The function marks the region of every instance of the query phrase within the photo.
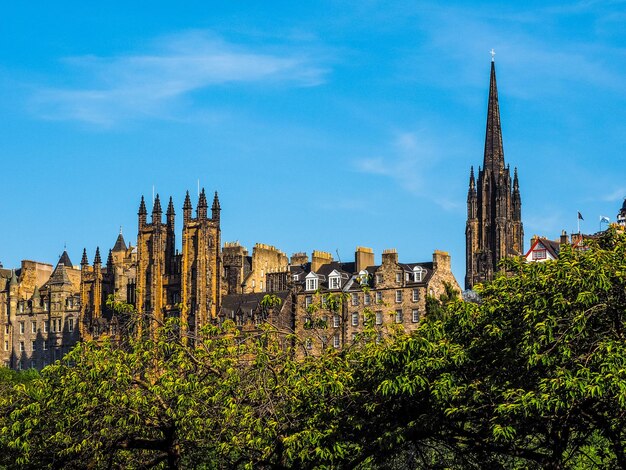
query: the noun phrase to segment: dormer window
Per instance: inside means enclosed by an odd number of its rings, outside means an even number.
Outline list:
[[[318,278],[316,274],[312,272],[307,275],[305,279],[306,281],[306,291],[314,291],[318,289]]]
[[[329,289],[337,289],[341,288],[341,275],[338,271],[334,270],[328,277]]]
[[[413,281],[416,282],[422,282],[425,274],[425,269],[420,266],[415,266],[413,269]]]
[[[366,286],[368,285],[369,277],[368,272],[364,270],[361,270],[359,273],[358,278],[359,279],[357,279],[361,286]]]

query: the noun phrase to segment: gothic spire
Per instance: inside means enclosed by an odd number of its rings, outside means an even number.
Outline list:
[[[168,217],[173,216],[175,215],[175,211],[172,197],[170,195],[169,202],[166,214]]]
[[[101,263],[101,258],[100,254],[99,247],[97,247],[94,259],[94,265],[98,264],[99,266]]]
[[[18,283],[17,277],[16,276],[15,271],[16,270],[12,269],[12,273],[11,278],[9,284],[11,286],[17,285]]]
[[[110,273],[113,266],[113,262],[112,251],[110,248],[109,251],[107,261],[107,269],[109,273]]]
[[[495,69],[495,62],[491,61],[490,87],[489,92],[485,145],[484,154],[484,170],[491,169],[494,173],[498,173],[504,169],[504,157],[498,97]]]
[[[152,223],[155,223],[156,221],[160,222],[161,221],[162,209],[161,207],[159,195],[157,194],[153,204],[152,217]]]
[[[215,191],[212,207],[212,216],[213,220],[215,220],[219,219],[221,209],[217,191]]]
[[[191,220],[192,205],[189,193],[187,190],[186,194],[183,207],[183,217],[185,222]]]
[[[141,197],[140,205],[138,213],[139,223],[139,228],[141,228],[146,224],[147,212],[145,201],[143,195]]]
[[[197,219],[202,220],[206,219],[208,205],[204,188],[203,187],[199,197],[197,209]]]
[[[519,192],[519,183],[518,178],[517,167],[514,168],[514,173],[513,188],[514,192]]]
[[[475,180],[473,166],[471,166],[470,175],[469,187],[470,191],[474,190],[475,192]]]
[[[81,265],[83,266],[88,265],[88,259],[87,255],[86,248],[84,248],[82,257],[81,261]]]

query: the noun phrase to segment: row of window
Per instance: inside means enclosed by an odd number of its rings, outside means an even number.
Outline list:
[[[62,332],[62,318],[53,318],[48,321],[43,321],[43,332],[47,334],[50,329],[50,332]],[[74,332],[74,318],[67,318],[67,328],[68,332]],[[23,335],[26,329],[25,321],[19,321],[19,333]],[[37,333],[37,321],[31,321],[31,333]],[[9,324],[5,324],[5,334],[9,334],[10,327]]]
[[[395,323],[404,323],[404,315],[402,309],[395,310],[394,319]],[[359,324],[361,314],[357,312],[351,313],[351,325],[356,328]],[[416,324],[420,319],[420,313],[418,309],[411,309],[411,321]],[[339,328],[341,325],[341,315],[333,315],[332,328]],[[375,324],[380,326],[383,322],[383,312],[378,310],[375,314]],[[321,317],[322,324],[327,325],[327,317]],[[364,314],[363,319],[363,324],[365,324],[367,318]],[[309,319],[307,324],[312,324],[311,320]]]
[[[19,351],[22,352],[26,351],[26,345],[24,341],[20,341],[19,344]],[[31,343],[31,347],[29,351],[37,351],[37,341],[32,341]],[[48,348],[48,341],[43,340],[42,345],[42,350],[47,352]],[[5,351],[9,351],[9,341],[4,340],[4,349]]]
[[[395,291],[395,303],[402,303],[404,294],[402,289]],[[411,295],[412,294],[411,298],[412,302],[418,302],[420,297],[419,293],[419,289],[412,289]],[[375,294],[376,303],[379,304],[383,302],[383,291],[376,291]],[[359,306],[359,296],[356,294],[351,294],[351,300],[352,306]],[[368,293],[364,293],[364,305],[371,305],[371,295]],[[305,298],[305,307],[309,307],[312,303],[313,299],[312,295],[307,295]],[[322,297],[322,306],[325,306],[325,297]]]
[[[78,300],[71,297],[65,298],[65,307],[70,308],[78,307],[79,305]],[[20,301],[18,308],[19,313],[24,313],[26,303],[28,309],[33,307],[31,299],[27,301]],[[39,306],[43,307],[43,310],[46,311],[49,309],[50,302],[47,300],[42,300]],[[61,308],[60,302],[53,302],[53,310],[57,310]]]
[[[427,271],[419,265],[413,268],[412,272],[404,272],[404,277],[406,282],[422,282]],[[317,290],[319,286],[318,277],[315,273],[311,272],[306,277],[306,282],[305,287],[306,291],[313,291]],[[338,289],[342,287],[341,277],[338,273],[334,272],[329,275],[328,280],[329,289]],[[368,285],[369,275],[366,271],[361,271],[357,279],[361,285]],[[402,283],[403,272],[396,272],[396,283]],[[383,282],[383,277],[382,273],[376,273],[376,283],[379,284]]]

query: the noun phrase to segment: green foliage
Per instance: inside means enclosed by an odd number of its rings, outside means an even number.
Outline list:
[[[393,328],[381,342],[370,311],[360,340],[342,350],[323,350],[318,357],[297,358],[270,326],[244,335],[232,322],[207,327],[196,337],[183,341],[177,319],[170,319],[152,335],[133,338],[121,345],[108,341],[82,343],[64,358],[38,375],[23,377],[1,370],[0,465],[28,468],[148,468],[152,467],[189,468],[626,468],[626,239],[613,231],[585,252],[564,248],[558,261],[526,264],[519,260],[506,261],[507,274],[478,289],[481,303],[464,303],[448,288],[412,335]],[[328,297],[311,315],[341,313],[347,296]],[[129,306],[110,304],[132,320],[135,314]],[[261,308],[270,309],[279,305],[268,295]],[[321,327],[313,315],[311,328]]]

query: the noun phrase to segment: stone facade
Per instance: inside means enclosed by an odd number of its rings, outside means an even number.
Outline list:
[[[391,328],[401,327],[405,332],[414,330],[426,311],[426,294],[437,296],[444,291],[446,282],[460,293],[460,288],[450,269],[450,257],[446,252],[435,251],[432,262],[400,263],[396,250],[385,250],[382,254],[382,263],[375,266],[373,250],[359,246],[355,253],[355,263],[341,263],[328,258],[328,254],[313,253],[311,263],[297,265],[292,261],[290,274],[292,278],[294,297],[294,330],[300,341],[299,354],[316,354],[326,347],[342,348],[352,343],[365,328],[365,322],[371,321],[381,337]]]
[[[470,289],[476,284],[491,280],[498,269],[498,264],[501,259],[511,256],[520,256],[524,255],[523,240],[523,227],[521,219],[521,199],[516,168],[512,184],[509,166],[505,167],[495,69],[495,64],[492,60],[485,145],[483,167],[479,169],[477,183],[471,167],[467,204],[466,245],[466,267],[465,288]]]

